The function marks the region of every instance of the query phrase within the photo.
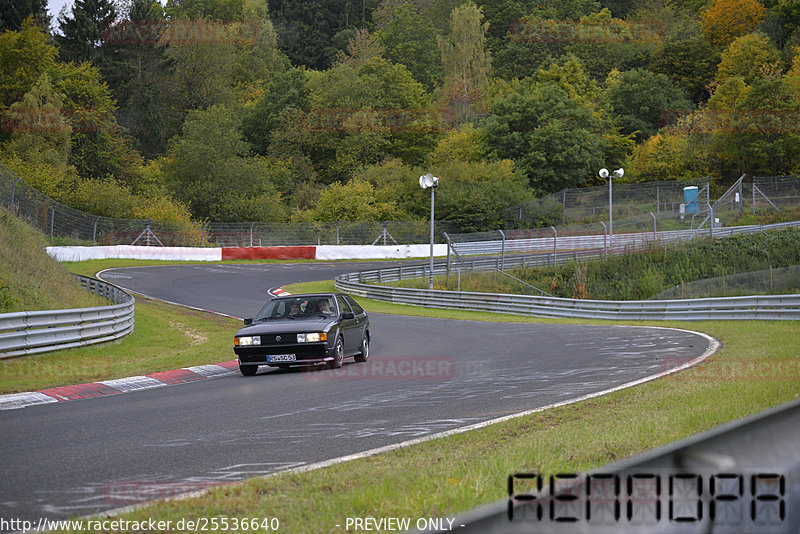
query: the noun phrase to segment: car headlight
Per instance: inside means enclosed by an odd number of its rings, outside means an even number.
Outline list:
[[[234,341],[234,346],[245,346],[260,345],[261,340],[259,336],[242,336],[240,337],[236,337]]]
[[[326,341],[327,337],[327,334],[323,332],[324,333],[313,333],[297,334],[297,343],[311,342],[315,342]]]

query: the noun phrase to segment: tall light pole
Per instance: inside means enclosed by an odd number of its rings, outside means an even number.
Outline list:
[[[609,182],[609,250],[613,252],[613,207],[612,184],[612,179],[609,175],[609,171],[605,168],[601,168],[598,175],[603,179],[608,178]],[[622,178],[624,174],[623,168],[619,168],[613,172],[613,177]]]
[[[429,289],[433,291],[434,241],[434,205],[435,189],[439,182],[439,178],[434,176],[430,173],[419,177],[419,185],[424,189],[431,188],[431,214],[430,237],[430,276]]]

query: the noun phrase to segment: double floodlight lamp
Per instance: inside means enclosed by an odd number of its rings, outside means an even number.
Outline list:
[[[434,176],[430,173],[420,176],[419,181],[420,186],[424,189],[436,187],[439,182],[439,178]]]
[[[622,178],[624,174],[624,170],[622,168],[616,169],[618,170],[613,171],[613,176],[616,178]],[[608,178],[609,174],[609,172],[606,168],[602,168],[599,172],[599,176],[604,179]]]

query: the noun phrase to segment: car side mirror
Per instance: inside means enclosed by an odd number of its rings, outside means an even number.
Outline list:
[[[354,319],[354,317],[355,317],[353,312],[344,312],[341,314],[341,318],[347,320]]]
[[[245,318],[243,321],[244,325],[247,326],[251,325],[253,323],[253,319],[251,318]]]

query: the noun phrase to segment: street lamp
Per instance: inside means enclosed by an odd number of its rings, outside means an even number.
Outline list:
[[[605,168],[599,170],[599,176],[604,179],[608,178],[609,182],[609,250],[613,251],[613,211],[612,188],[612,179],[609,175],[609,171]],[[623,167],[613,171],[613,177],[622,178],[624,174]]]
[[[430,278],[429,289],[433,291],[433,278],[434,244],[434,204],[435,188],[438,186],[439,178],[434,176],[430,173],[425,174],[427,175],[420,176],[419,181],[420,186],[424,189],[431,188],[431,215],[430,238]]]

